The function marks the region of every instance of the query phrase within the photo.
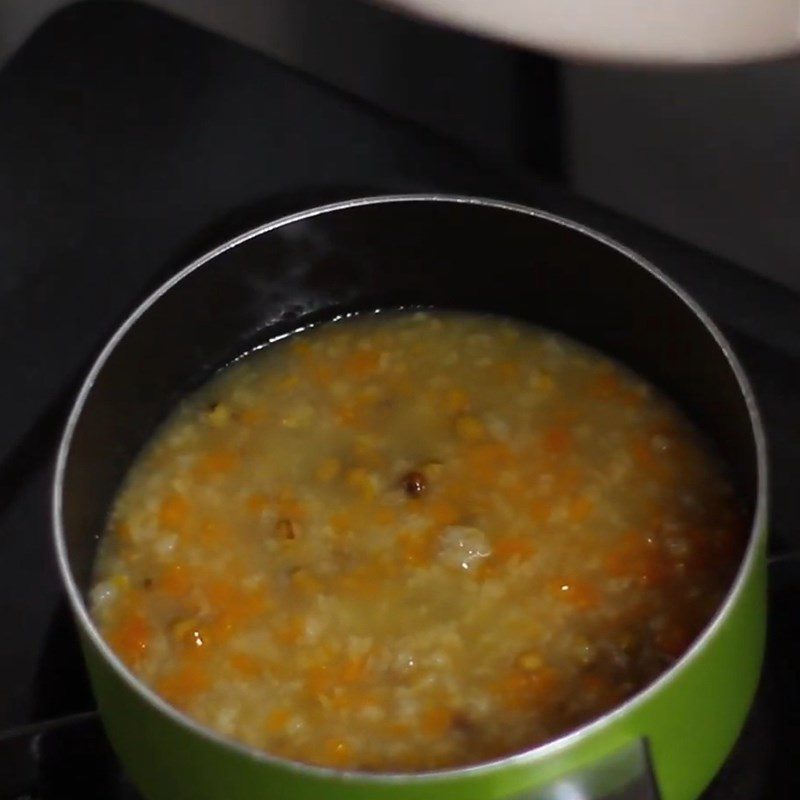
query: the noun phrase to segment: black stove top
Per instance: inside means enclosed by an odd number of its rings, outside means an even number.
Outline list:
[[[51,18],[0,73],[0,335],[6,389],[0,393],[0,667],[0,799],[135,798],[102,734],[53,562],[49,539],[49,480],[56,439],[78,379],[102,341],[131,305],[172,270],[229,236],[283,212],[353,195],[442,191],[498,197],[541,207],[582,221],[642,252],[694,293],[730,335],[756,386],[770,438],[773,491],[770,629],[767,664],[757,700],[740,742],[703,800],[780,800],[800,797],[800,782],[792,760],[800,748],[800,662],[796,621],[800,615],[800,557],[800,510],[794,487],[800,465],[800,298],[781,288],[513,169],[479,160],[455,144],[389,115],[249,51],[137,4],[88,2],[73,6]]]

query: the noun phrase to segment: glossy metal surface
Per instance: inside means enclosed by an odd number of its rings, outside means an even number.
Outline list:
[[[599,800],[661,800],[652,769],[647,743],[640,738],[597,761],[590,763],[586,767],[558,780],[553,784],[516,795],[508,800]],[[613,776],[611,780],[613,788],[609,791],[609,776]]]

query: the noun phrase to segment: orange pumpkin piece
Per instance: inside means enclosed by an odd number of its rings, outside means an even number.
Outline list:
[[[115,530],[116,535],[122,544],[130,544],[132,541],[132,529],[129,523],[125,521],[120,521],[116,523]]]
[[[274,632],[274,636],[281,644],[288,645],[297,645],[305,634],[306,626],[305,618],[301,615],[294,615],[283,625],[277,628]]]
[[[369,652],[346,660],[341,670],[341,681],[344,683],[354,683],[359,681],[366,675],[369,658]]]
[[[444,498],[426,500],[423,510],[431,521],[437,526],[445,526],[454,524],[461,518],[461,513],[454,503]]]
[[[592,513],[594,509],[594,504],[592,500],[585,495],[578,495],[570,504],[567,512],[570,521],[576,524],[580,524],[586,521]]]
[[[578,579],[564,579],[552,582],[550,587],[552,595],[578,610],[589,610],[597,608],[600,604],[601,594],[597,587],[587,581]]]
[[[355,514],[349,510],[345,509],[334,513],[329,517],[329,523],[336,533],[340,535],[346,533],[355,529],[357,525],[357,519]]]
[[[233,470],[236,465],[238,460],[236,454],[229,450],[221,449],[206,454],[199,459],[195,467],[195,473],[198,477],[205,478],[227,473]]]
[[[627,385],[619,375],[607,370],[602,370],[589,385],[589,392],[599,399],[618,403],[629,406],[638,406],[646,399],[646,393],[638,391]]]
[[[644,586],[661,586],[668,580],[670,573],[670,567],[666,560],[654,543],[641,534],[631,533],[624,537],[616,547],[609,552],[604,561],[607,572],[614,577],[626,577],[635,579]]]
[[[334,417],[338,423],[346,427],[351,427],[356,423],[361,415],[362,409],[354,403],[344,403],[337,408],[334,412]]]
[[[537,703],[545,703],[549,700],[556,700],[555,692],[560,682],[559,674],[552,668],[547,666],[543,666],[538,669],[530,671],[514,667],[492,685],[492,691],[504,707],[511,711],[517,711],[522,706]]]
[[[244,677],[252,679],[259,678],[263,673],[264,667],[261,661],[256,657],[246,653],[234,653],[230,658],[231,667],[238,673]]]
[[[380,354],[377,350],[364,350],[358,351],[346,359],[343,364],[343,368],[344,372],[356,378],[365,378],[373,374],[377,371],[379,364]]]
[[[197,535],[198,540],[206,547],[215,547],[221,545],[230,540],[232,533],[231,526],[227,523],[217,520],[209,519],[200,524]]]
[[[606,676],[596,672],[589,672],[580,677],[581,687],[587,697],[587,701],[597,709],[609,708],[623,699],[625,694],[616,683]]]
[[[341,471],[342,466],[340,460],[334,457],[326,457],[319,465],[315,472],[315,478],[321,482],[327,483],[337,477]]]
[[[457,388],[453,388],[446,392],[444,398],[444,407],[449,413],[456,414],[462,413],[468,409],[470,404],[469,395],[463,389]]]
[[[264,420],[266,413],[264,409],[256,407],[249,407],[241,410],[237,415],[237,420],[243,424],[249,426],[255,426]]]
[[[420,723],[420,728],[426,735],[437,738],[445,734],[452,724],[453,720],[453,711],[449,708],[445,706],[434,706],[423,713]]]
[[[324,762],[330,766],[336,766],[341,767],[346,766],[351,762],[352,756],[352,748],[346,741],[336,738],[330,738],[325,741],[323,750],[324,752]]]
[[[309,365],[310,372],[313,380],[320,384],[324,385],[330,383],[333,379],[335,374],[332,368],[327,364],[323,362],[319,362],[315,361]]]
[[[186,596],[191,591],[193,584],[188,571],[182,564],[174,564],[165,568],[158,579],[158,587],[165,595],[171,598],[178,599]]]
[[[211,683],[204,666],[194,662],[185,662],[174,671],[165,675],[157,682],[156,687],[165,698],[176,705],[182,706],[192,701],[195,697],[208,689]]]
[[[240,629],[268,610],[268,598],[264,592],[246,591],[235,584],[223,579],[207,580],[200,588],[209,605],[212,618],[211,628],[214,639],[226,639],[235,631]]]
[[[111,630],[108,636],[109,642],[114,650],[126,663],[134,665],[140,662],[146,655],[152,641],[152,628],[143,615],[137,611],[131,611],[123,616]]]
[[[306,687],[310,694],[315,696],[329,692],[336,684],[336,680],[333,670],[326,664],[319,664],[309,668],[306,674]]]
[[[553,482],[551,488],[552,495],[556,497],[562,497],[572,495],[581,488],[582,480],[582,471],[576,467],[571,465],[563,466],[559,465],[559,468],[553,473]]]
[[[589,392],[596,397],[605,400],[609,400],[618,398],[622,391],[622,386],[619,377],[613,372],[607,369],[603,369],[589,384]]]
[[[666,486],[668,482],[674,475],[677,464],[675,450],[669,455],[657,452],[654,448],[649,437],[642,435],[634,436],[630,445],[630,451],[635,467],[643,472],[652,476],[660,481]]]
[[[181,528],[186,524],[189,515],[190,505],[188,501],[183,495],[176,493],[169,493],[163,500],[159,508],[158,515],[158,522],[164,527],[176,530]]]
[[[291,349],[293,354],[302,358],[307,358],[311,356],[313,351],[312,345],[307,341],[301,338],[295,339],[291,342]]]
[[[278,708],[273,710],[268,714],[265,725],[268,732],[272,734],[278,734],[285,730],[291,718],[290,712],[284,708]]]
[[[407,736],[411,730],[411,725],[406,722],[394,720],[386,722],[385,727],[388,733],[395,737],[401,738]]]
[[[545,523],[549,518],[551,513],[552,507],[551,503],[541,498],[535,498],[528,503],[528,512],[532,521],[538,524]]]
[[[499,472],[513,465],[515,454],[507,444],[499,442],[487,442],[470,447],[465,456],[465,461],[470,477],[487,484],[494,483]]]
[[[304,503],[298,500],[292,492],[284,489],[280,491],[275,505],[279,517],[295,520],[305,519],[307,513],[307,509]]]
[[[247,497],[246,504],[248,511],[258,514],[262,513],[268,509],[270,505],[268,497],[263,492],[254,492]]]
[[[374,597],[378,593],[380,584],[379,579],[380,575],[377,569],[362,565],[339,577],[338,580],[338,586],[341,590],[357,597],[367,598]]]
[[[319,578],[308,570],[301,568],[294,572],[291,577],[292,585],[302,593],[307,594],[316,594],[322,591],[323,585]]]
[[[376,523],[383,525],[390,525],[396,522],[398,517],[398,513],[396,509],[391,506],[381,505],[374,511],[374,518]]]
[[[655,638],[655,645],[660,651],[671,658],[676,659],[680,657],[689,647],[693,638],[689,631],[685,627],[678,623],[674,623],[664,628],[658,632]]]
[[[492,371],[500,383],[511,383],[519,380],[522,370],[522,366],[520,362],[516,361],[505,361],[495,364]]]
[[[400,548],[400,555],[403,561],[407,564],[414,567],[418,567],[430,565],[433,559],[433,549],[430,539],[419,533],[401,533],[398,537],[397,541]]]
[[[493,540],[491,558],[504,562],[510,561],[511,559],[516,558],[523,560],[530,558],[535,554],[536,548],[533,542],[529,538],[521,536],[502,536]]]
[[[568,427],[561,425],[554,425],[544,431],[542,439],[542,446],[544,451],[550,455],[563,455],[570,449],[572,442],[572,434]]]

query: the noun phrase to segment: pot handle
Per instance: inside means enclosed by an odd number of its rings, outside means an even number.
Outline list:
[[[546,786],[516,794],[507,800],[661,800],[650,757],[646,739],[638,739]]]

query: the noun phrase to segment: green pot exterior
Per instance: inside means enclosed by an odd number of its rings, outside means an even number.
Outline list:
[[[758,550],[735,597],[696,651],[646,695],[575,735],[525,756],[493,765],[437,775],[384,778],[340,774],[263,759],[209,737],[162,711],[126,680],[87,635],[82,640],[96,695],[109,737],[128,772],[148,800],[264,800],[276,798],[340,800],[499,800],[525,794],[526,800],[535,800],[535,789],[582,768],[641,737],[646,737],[663,800],[694,800],[708,784],[729,753],[744,722],[758,683],[764,647],[766,622],[766,582],[765,531],[759,531]]]

